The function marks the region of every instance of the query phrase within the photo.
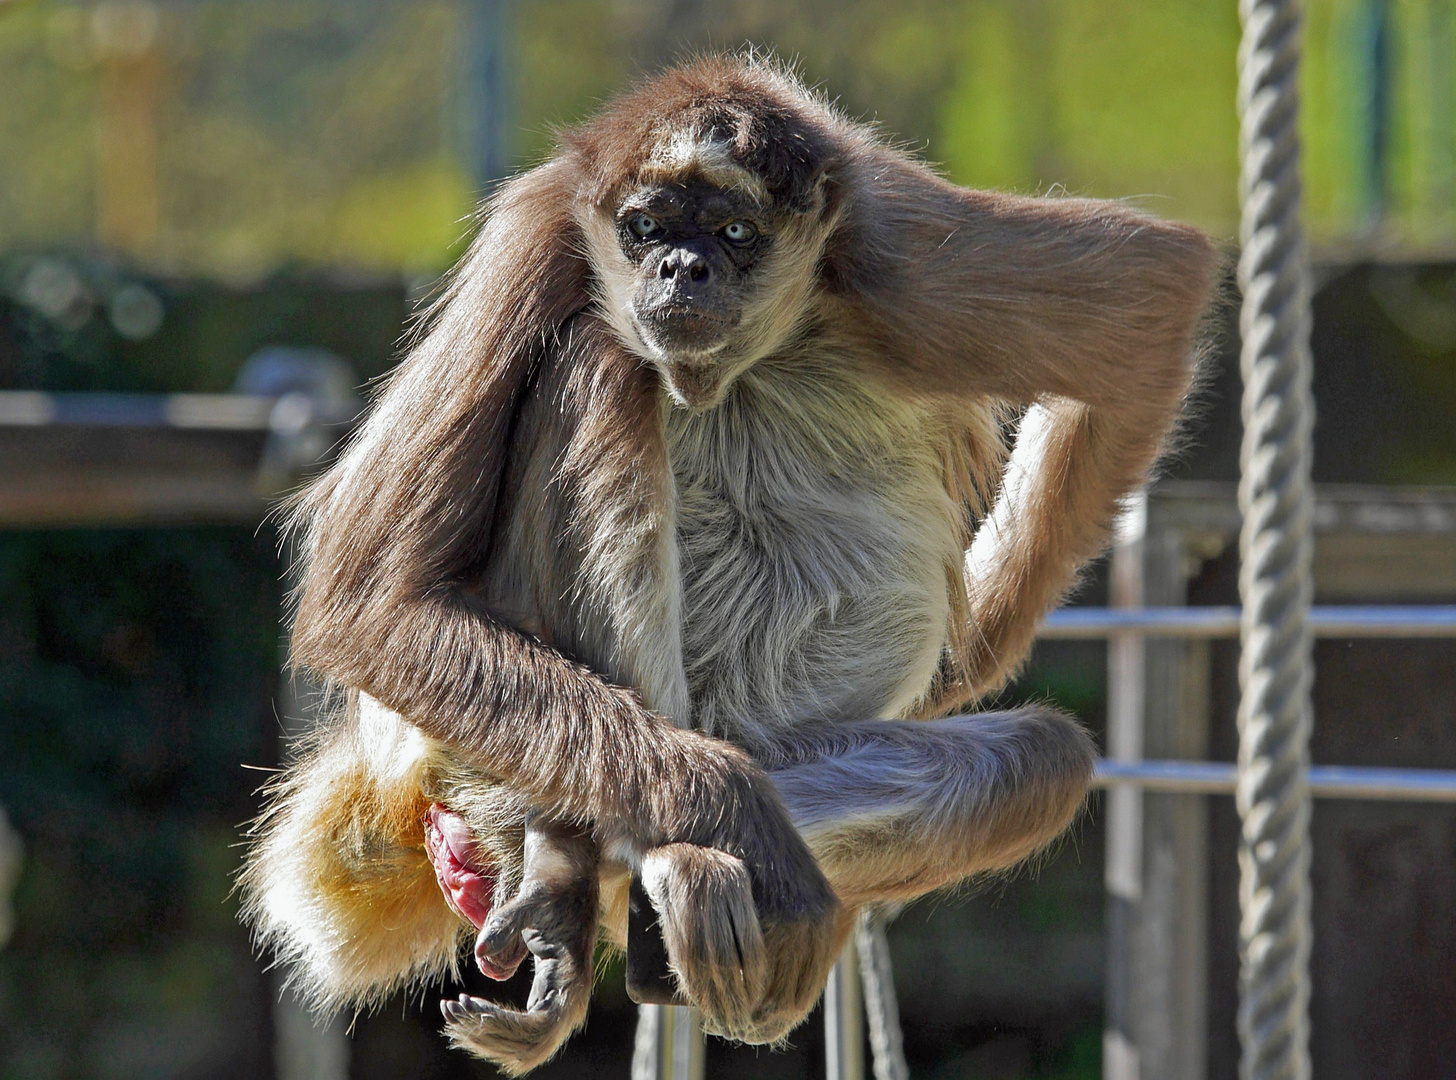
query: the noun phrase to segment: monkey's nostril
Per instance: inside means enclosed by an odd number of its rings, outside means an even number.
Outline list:
[[[660,263],[658,273],[660,278],[666,280],[670,280],[676,276],[676,269],[669,260],[664,260]]]
[[[709,270],[707,266],[702,264],[694,264],[690,270],[690,280],[697,282],[701,282],[707,279],[709,275]]]

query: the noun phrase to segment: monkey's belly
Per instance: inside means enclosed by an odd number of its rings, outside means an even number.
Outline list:
[[[945,640],[949,607],[943,565],[928,552],[913,570],[905,565],[907,552],[866,550],[825,552],[823,557],[859,574],[858,581],[835,580],[832,564],[801,560],[804,551],[786,546],[765,550],[743,536],[742,542],[718,548],[706,565],[684,557],[684,663],[696,727],[746,741],[806,722],[888,718],[904,712],[924,693],[934,675]]]
[[[744,392],[759,397],[735,414],[733,399],[712,413],[672,424],[670,445],[678,492],[678,552],[682,586],[683,655],[694,726],[746,742],[804,722],[888,718],[905,712],[929,687],[949,631],[948,568],[958,568],[963,557],[955,512],[935,456],[924,441],[919,416],[894,414],[847,386],[812,382],[809,393],[765,393],[749,374]],[[735,426],[735,439],[722,438],[724,424]]]

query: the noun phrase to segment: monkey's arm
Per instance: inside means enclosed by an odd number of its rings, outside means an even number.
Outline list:
[[[999,687],[1028,652],[1037,623],[1070,585],[1078,568],[1102,548],[1119,500],[1145,478],[1171,429],[1193,376],[1196,326],[1212,292],[1218,260],[1206,236],[1191,228],[1154,219],[1116,203],[1075,199],[1037,199],[959,189],[910,164],[883,167],[872,187],[872,205],[851,210],[861,278],[871,326],[889,343],[889,376],[914,393],[984,395],[1027,407],[1003,484],[966,560],[971,626],[966,685],[948,688],[945,707]]]
[[[587,276],[570,218],[573,179],[570,164],[558,161],[505,185],[427,336],[401,365],[375,410],[337,464],[309,490],[298,506],[306,567],[293,630],[295,660],[380,701],[562,821],[588,828],[605,851],[650,859],[664,881],[676,881],[694,869],[693,850],[710,848],[738,870],[707,883],[672,917],[685,951],[702,951],[739,915],[757,915],[775,946],[773,969],[795,982],[795,1006],[806,1010],[832,957],[836,899],[766,776],[744,752],[722,741],[674,726],[645,707],[637,695],[497,619],[468,587],[489,554],[507,457],[550,437],[518,422],[533,370],[566,348],[567,324],[588,302]],[[785,995],[755,983],[734,998],[698,996],[694,1000],[734,1033],[751,1034],[764,996]],[[604,346],[570,360],[595,375],[608,369],[612,357]],[[549,561],[551,537],[543,535],[541,558]],[[613,430],[610,438],[631,438],[632,430]],[[569,637],[570,626],[543,628]]]
[[[644,706],[632,690],[616,686],[554,649],[496,619],[466,586],[488,556],[507,455],[530,452],[532,433],[516,430],[531,371],[572,333],[562,327],[588,303],[587,270],[575,241],[570,211],[575,181],[570,164],[559,160],[506,184],[453,282],[430,332],[403,361],[369,418],[334,467],[307,491],[297,506],[305,566],[293,632],[294,660],[378,699],[435,738],[471,754],[486,772],[508,782],[559,817],[603,829],[601,840],[645,849],[665,842],[701,843],[745,856],[764,822],[781,821],[787,837],[796,835],[763,773],[743,752],[722,741],[676,727]],[[814,864],[801,843],[802,867],[792,851],[758,870],[767,898]],[[611,364],[606,344],[586,345],[569,362],[595,368]]]

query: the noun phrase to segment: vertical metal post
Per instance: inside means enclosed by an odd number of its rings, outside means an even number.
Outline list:
[[[1244,299],[1241,315],[1244,430],[1239,498],[1242,515],[1240,583],[1243,606],[1237,807],[1241,818],[1240,874],[1240,1075],[1245,1080],[1306,1080],[1310,1075],[1308,1015],[1310,950],[1309,741],[1311,727],[1312,641],[1307,617],[1311,601],[1312,437],[1313,416],[1307,272],[1301,227],[1297,90],[1301,18],[1294,0],[1240,0],[1244,34],[1240,50],[1242,249],[1239,270]]]
[[[904,1055],[897,999],[885,927],[887,915],[882,909],[866,908],[861,914],[855,935],[855,943],[858,950],[862,985],[875,1080],[909,1080],[909,1071]]]
[[[1387,209],[1389,190],[1388,166],[1391,138],[1391,16],[1388,0],[1364,0],[1360,13],[1359,42],[1362,136],[1361,187],[1363,224],[1367,229],[1378,230]]]
[[[850,940],[830,975],[824,994],[826,1080],[863,1080],[863,1004],[858,952],[855,941]]]
[[[239,376],[237,389],[279,397],[270,419],[270,437],[260,465],[260,480],[270,492],[278,489],[318,462],[340,430],[335,426],[347,422],[358,412],[358,402],[352,392],[355,376],[343,359],[317,351],[276,347],[251,356]],[[346,1022],[338,1018],[323,1025],[284,987],[281,973],[276,976],[277,994],[273,1011],[275,1077],[279,1080],[348,1080],[350,1051]],[[319,719],[322,691],[301,672],[288,671],[287,617],[280,611],[279,661],[281,672],[276,708],[282,724],[281,755],[286,758],[293,743],[313,730]],[[299,555],[292,542],[285,542],[282,552],[285,586],[290,595],[299,582]]]
[[[1200,797],[1129,791],[1110,795],[1108,806],[1106,1035],[1104,1041],[1104,1075],[1139,1080],[1201,1080],[1206,1071],[1206,806]],[[1202,759],[1207,751],[1207,644],[1118,636],[1109,640],[1109,746],[1115,760]],[[1111,603],[1120,608],[1181,605],[1187,601],[1188,549],[1181,531],[1148,526],[1146,503],[1141,496],[1130,504],[1118,530],[1111,568]]]
[[[1107,1019],[1103,1047],[1103,1075],[1106,1080],[1139,1080],[1140,1064],[1134,1023],[1132,966],[1136,918],[1142,887],[1143,805],[1141,789],[1133,785],[1118,785],[1107,793],[1105,880],[1107,896]],[[1145,693],[1145,653],[1142,635],[1124,632],[1110,636],[1108,644],[1108,755],[1114,761],[1137,762],[1143,755]],[[1142,489],[1129,498],[1117,525],[1111,562],[1110,601],[1114,608],[1135,608],[1143,605],[1143,548],[1147,526],[1147,493]]]
[[[505,34],[508,12],[508,0],[470,0],[466,7],[467,24],[463,42],[462,133],[473,179],[480,189],[505,176],[509,168],[510,144],[508,123],[509,103]]]
[[[700,1016],[693,1008],[647,1004],[639,1006],[631,1074],[632,1080],[704,1080],[705,1045]]]
[[[15,925],[15,915],[12,904],[13,893],[20,880],[24,856],[24,847],[20,834],[11,825],[4,808],[0,806],[0,948],[4,947],[12,935]]]

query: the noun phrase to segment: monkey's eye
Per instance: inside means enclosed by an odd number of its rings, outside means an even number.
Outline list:
[[[757,230],[753,225],[745,221],[736,221],[730,223],[722,229],[722,235],[730,242],[736,244],[747,244],[756,238]]]
[[[646,239],[662,231],[662,226],[657,219],[646,213],[638,213],[631,216],[628,220],[628,227],[638,238]]]

